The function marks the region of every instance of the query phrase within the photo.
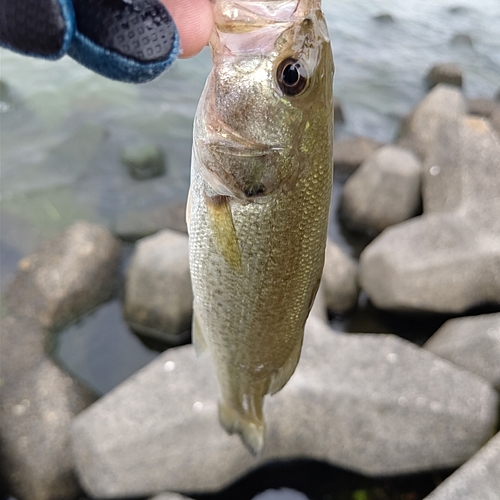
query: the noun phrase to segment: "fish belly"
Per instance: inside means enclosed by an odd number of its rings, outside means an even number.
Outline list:
[[[323,267],[332,179],[332,169],[327,153],[324,160],[312,166],[294,188],[266,200],[245,204],[232,200],[229,204],[239,256],[238,262],[228,258],[214,232],[210,213],[205,196],[206,185],[195,164],[192,169],[189,216],[190,256],[194,303],[193,337],[199,352],[206,347],[212,356],[221,390],[219,409],[221,423],[229,433],[238,433],[251,451],[257,454],[262,450],[264,436],[263,401],[266,394],[273,394],[283,387],[294,371],[298,361],[302,344],[304,325],[318,287]]]

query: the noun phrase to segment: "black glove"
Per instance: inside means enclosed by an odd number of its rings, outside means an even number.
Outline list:
[[[129,82],[140,83],[152,80],[173,63],[179,52],[179,36],[172,18],[160,0],[0,0],[0,45],[22,54],[49,59],[57,59],[67,54],[88,68],[109,78]]]

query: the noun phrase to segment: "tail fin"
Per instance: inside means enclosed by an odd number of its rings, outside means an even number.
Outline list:
[[[242,414],[223,401],[219,401],[219,415],[220,423],[229,434],[238,433],[246,446],[254,456],[258,457],[262,450],[264,442],[265,425],[263,419],[253,419],[247,414]]]

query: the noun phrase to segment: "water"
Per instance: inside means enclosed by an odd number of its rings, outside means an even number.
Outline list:
[[[1,80],[6,84],[0,105],[1,179],[0,277],[3,291],[12,278],[18,260],[79,218],[102,223],[117,231],[130,214],[143,214],[163,204],[183,202],[188,190],[192,121],[198,99],[211,65],[208,49],[192,60],[178,62],[169,72],[152,83],[136,86],[113,82],[93,74],[67,57],[55,63],[26,58],[1,49]],[[423,77],[434,63],[445,61],[458,63],[465,73],[464,91],[468,97],[492,97],[500,87],[500,1],[496,0],[348,0],[324,0],[324,9],[329,25],[336,63],[335,94],[343,105],[347,123],[337,128],[337,136],[360,134],[382,141],[391,141],[395,136],[399,122],[426,93]],[[116,300],[66,331],[58,345],[58,357],[71,371],[100,393],[106,392],[158,354],[132,335],[121,318],[121,303]],[[167,174],[163,178],[141,182],[130,179],[119,159],[124,146],[142,139],[161,145],[167,156]],[[394,318],[362,306],[359,312],[349,317],[334,318],[335,326],[346,331],[397,331]],[[293,500],[304,497],[301,493],[283,489],[257,495],[258,500]],[[345,250],[356,253],[333,218],[330,234]],[[469,34],[473,45],[450,43],[455,34]],[[377,14],[391,14],[393,23],[374,20]],[[426,324],[429,331],[437,328],[444,319],[434,319]],[[336,183],[335,201],[342,187]]]

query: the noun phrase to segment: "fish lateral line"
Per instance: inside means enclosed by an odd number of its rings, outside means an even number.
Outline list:
[[[230,197],[225,195],[219,195],[211,196],[205,193],[204,197],[213,237],[216,246],[232,270],[236,272],[240,272],[242,268],[241,254],[231,209],[230,202]]]

